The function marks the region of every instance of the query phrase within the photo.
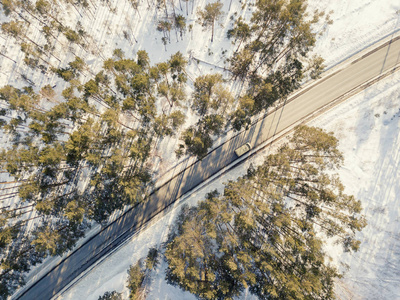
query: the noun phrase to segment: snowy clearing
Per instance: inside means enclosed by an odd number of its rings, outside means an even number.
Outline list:
[[[400,158],[398,150],[400,146],[399,132],[400,126],[400,76],[398,72],[383,81],[366,90],[315,120],[310,124],[333,132],[340,142],[338,147],[344,154],[345,160],[343,168],[339,170],[340,177],[346,188],[346,193],[352,194],[362,202],[368,224],[358,236],[361,242],[360,251],[352,255],[346,254],[340,255],[340,251],[329,251],[335,260],[340,260],[349,265],[350,269],[338,283],[337,288],[337,294],[342,299],[400,299],[400,272],[398,268],[400,261],[400,201],[398,195],[400,195]]]
[[[399,105],[400,75],[394,74],[321,116],[309,124],[333,131],[340,140],[340,149],[344,152],[345,164],[340,174],[347,191],[361,200],[369,223],[360,237],[362,243],[360,252],[352,256],[342,255],[334,249],[331,254],[336,261],[340,259],[350,265],[350,270],[338,284],[337,293],[342,299],[394,299],[400,296],[400,272],[397,267],[400,263],[399,226],[399,203],[395,196],[400,194],[398,140],[400,109]],[[209,39],[210,32],[202,32],[199,25],[191,33],[187,33],[185,41],[171,42],[165,52],[161,39],[161,33],[155,32],[154,10],[141,7],[141,18],[126,19],[136,14],[125,0],[118,9],[125,11],[123,17],[118,14],[111,14],[100,6],[97,15],[103,17],[94,24],[84,24],[101,47],[102,51],[98,56],[81,51],[77,53],[85,58],[94,72],[102,65],[101,57],[110,55],[113,49],[118,47],[130,54],[142,49],[148,51],[152,63],[163,61],[178,50],[217,65],[223,65],[222,50],[231,46],[225,37],[230,15],[236,10],[240,12],[240,3],[234,3],[222,26],[217,29],[214,43],[210,46]],[[400,4],[392,0],[350,1],[309,0],[310,10],[331,11],[332,24],[318,38],[314,52],[322,56],[328,68],[386,36],[400,29]],[[125,283],[129,266],[146,255],[149,248],[158,245],[166,239],[169,229],[183,202],[193,204],[204,198],[204,194],[215,188],[221,189],[224,182],[235,179],[245,172],[251,161],[247,161],[240,168],[225,175],[205,188],[180,201],[174,210],[140,234],[132,238],[126,245],[95,268],[60,298],[65,299],[96,299],[106,291],[114,290],[123,291],[126,298],[128,294]],[[165,264],[161,264],[153,276],[148,299],[195,299],[191,294],[165,284],[164,277]],[[160,175],[177,162],[173,153],[176,143],[165,141],[158,148],[163,154],[159,167]],[[6,65],[4,58],[0,80],[2,84],[21,84],[21,80],[15,72],[21,71],[22,63],[16,68]],[[46,78],[38,74],[30,74],[31,78],[42,85],[56,82],[55,76]],[[208,71],[215,69],[206,64],[192,65],[189,71],[195,76],[201,71]],[[123,38],[122,30],[130,30],[129,37],[138,39],[137,44]],[[6,42],[5,46],[11,52],[19,47]],[[207,1],[200,1],[197,5],[203,7]],[[71,57],[65,56],[63,63],[70,61]],[[57,88],[61,91],[63,85],[59,84]],[[194,18],[187,22],[194,24]],[[191,115],[188,122],[194,122]],[[273,149],[267,149],[265,155]],[[224,10],[229,6],[226,2]],[[261,154],[257,159],[263,159]],[[107,31],[99,30],[104,27]]]

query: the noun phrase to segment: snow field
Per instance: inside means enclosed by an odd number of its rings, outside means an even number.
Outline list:
[[[398,146],[399,104],[399,74],[394,74],[321,116],[309,124],[333,131],[340,140],[340,146],[345,156],[345,167],[340,170],[341,180],[345,183],[347,192],[353,194],[362,201],[369,224],[361,234],[362,245],[359,253],[352,255],[343,255],[334,247],[331,254],[334,261],[343,260],[351,266],[350,272],[338,283],[337,294],[344,299],[393,299],[400,298],[398,265],[400,260],[399,235],[399,204],[396,195],[400,195],[398,182],[399,168]],[[224,1],[225,16],[222,20],[222,27],[216,26],[214,42],[210,43],[211,31],[203,31],[200,25],[195,23],[196,7],[204,7],[209,1],[200,0],[195,2],[194,14],[185,14],[185,3],[181,4],[188,24],[193,24],[193,31],[185,34],[183,41],[176,42],[175,32],[171,31],[171,39],[166,52],[161,41],[162,33],[156,31],[156,21],[164,12],[157,12],[154,7],[148,7],[145,0],[136,12],[127,0],[117,0],[109,5],[103,4],[80,12],[70,6],[64,8],[68,13],[63,16],[67,24],[75,24],[78,20],[94,41],[89,50],[76,46],[71,46],[61,37],[56,49],[56,56],[63,59],[59,64],[53,57],[49,60],[59,67],[67,65],[74,57],[70,50],[85,60],[92,72],[86,72],[86,80],[100,70],[104,59],[110,57],[114,48],[121,48],[128,57],[133,57],[138,50],[147,50],[152,64],[168,59],[170,55],[178,51],[209,63],[197,63],[192,60],[188,67],[189,78],[193,79],[200,74],[221,71],[216,65],[222,67],[225,58],[221,52],[227,49],[226,58],[235,49],[226,38],[226,31],[232,22],[228,19],[232,14],[245,15],[250,13],[248,7],[242,9],[239,1],[233,1],[229,11],[230,1]],[[314,53],[321,55],[325,60],[326,67],[331,67],[383,37],[400,29],[400,4],[392,0],[343,0],[337,1],[309,0],[309,10],[331,11],[332,24],[318,37]],[[124,291],[124,296],[128,294],[125,283],[129,266],[146,255],[149,248],[158,245],[166,239],[169,228],[178,212],[180,204],[176,204],[176,209],[135,237],[125,246],[98,266],[60,298],[65,299],[96,299],[107,290]],[[67,85],[54,75],[50,76],[29,70],[22,62],[23,56],[12,39],[1,37],[0,42],[2,47],[17,63],[1,56],[0,85],[12,84],[18,87],[26,85],[20,74],[25,74],[40,87],[46,84],[57,85],[56,90],[58,94]],[[163,262],[156,271],[147,299],[195,299],[192,295],[164,283]],[[174,153],[177,141],[164,139],[156,150],[161,156],[154,164],[161,175],[177,163]],[[250,161],[192,195],[184,202],[195,205],[210,190],[223,187],[223,182],[235,179],[246,171]],[[196,121],[196,115],[188,114],[186,126]],[[30,34],[35,35],[35,28],[29,28]],[[110,13],[110,7],[116,10]],[[127,33],[128,39],[123,36]]]
[[[311,125],[323,128],[328,131],[333,131],[340,142],[339,148],[344,154],[345,161],[342,169],[338,172],[348,194],[352,194],[361,201],[368,224],[358,236],[361,242],[360,250],[353,254],[342,253],[337,247],[330,248],[328,252],[339,267],[339,261],[346,263],[350,268],[345,274],[344,278],[338,281],[336,292],[341,299],[400,299],[400,293],[400,224],[400,158],[399,154],[400,142],[399,130],[400,126],[400,73],[398,72],[367,89],[311,122]]]

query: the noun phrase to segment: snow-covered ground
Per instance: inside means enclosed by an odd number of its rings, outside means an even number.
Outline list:
[[[368,224],[358,236],[362,243],[358,252],[352,255],[347,254],[331,253],[335,260],[339,259],[350,266],[343,279],[337,283],[337,292],[341,299],[400,299],[400,165],[400,73],[398,72],[388,78],[346,101],[346,102],[313,121],[311,125],[320,127],[333,132],[340,141],[340,149],[344,154],[345,160],[343,168],[338,171],[345,186],[346,193],[352,194],[362,202]]]
[[[393,0],[337,0],[333,1],[325,0],[308,0],[310,10],[317,9],[326,13],[332,11],[331,16],[333,24],[327,26],[325,31],[321,31],[322,35],[318,38],[314,52],[322,56],[325,60],[325,64],[329,68],[363,49],[369,45],[389,34],[400,29],[400,2]]]
[[[400,273],[396,268],[400,259],[398,240],[400,236],[397,232],[399,216],[395,195],[400,193],[398,182],[398,165],[397,140],[400,108],[399,101],[400,78],[397,74],[359,94],[320,117],[311,124],[334,132],[341,142],[340,146],[345,155],[345,165],[340,173],[348,191],[362,200],[369,223],[360,237],[363,241],[360,252],[352,256],[339,256],[352,267],[346,277],[339,282],[337,292],[345,299],[391,299],[400,298],[399,283]],[[216,28],[214,43],[210,44],[210,31],[203,32],[200,26],[195,24],[195,14],[188,17],[188,24],[193,24],[193,32],[187,32],[184,40],[177,42],[171,31],[171,42],[165,51],[161,41],[162,33],[156,31],[155,10],[142,3],[138,13],[125,1],[120,1],[115,14],[109,12],[107,7],[98,6],[97,20],[82,19],[83,25],[98,43],[100,54],[81,51],[76,54],[84,58],[95,73],[102,66],[102,58],[110,56],[114,48],[122,48],[129,58],[140,49],[148,51],[152,63],[163,61],[178,50],[222,67],[224,58],[221,52],[231,46],[226,37],[226,31],[230,23],[229,16],[238,10],[244,15],[248,10],[241,11],[239,2],[234,0],[229,12],[229,1],[225,1],[224,10],[226,14],[221,27]],[[327,66],[331,67],[382,38],[400,29],[400,2],[392,0],[309,0],[310,11],[317,9],[330,13],[333,24],[321,29],[314,52],[322,56]],[[146,255],[149,248],[158,245],[166,239],[168,230],[179,210],[179,205],[184,202],[193,204],[202,199],[209,190],[222,187],[227,180],[234,179],[243,174],[251,161],[248,161],[238,169],[232,171],[210,185],[180,202],[174,210],[140,234],[134,237],[126,245],[95,268],[62,296],[61,299],[96,299],[107,290],[127,291],[125,283],[129,266]],[[195,299],[191,295],[165,284],[163,272],[165,265],[161,265],[154,275],[148,299]],[[165,141],[160,146],[164,154],[159,165],[161,174],[177,162],[173,154],[176,144]],[[191,63],[188,73],[194,76],[214,70],[211,65]],[[18,77],[11,80],[3,58],[0,84],[17,83]],[[31,78],[41,85],[55,83],[56,78],[36,78],[34,73]],[[209,1],[195,1],[197,7],[204,7]],[[63,59],[63,65],[72,60],[71,55]],[[124,39],[124,31],[128,31],[129,39]],[[23,67],[21,63],[14,69],[19,70]],[[58,84],[57,89],[61,90],[62,85]]]
[[[341,261],[349,265],[350,269],[337,284],[336,292],[340,299],[400,299],[400,199],[395,197],[400,194],[400,156],[398,150],[400,146],[399,132],[400,120],[400,73],[395,73],[315,119],[309,125],[320,127],[333,132],[340,140],[340,149],[344,154],[345,160],[344,167],[338,171],[348,193],[352,194],[362,201],[368,224],[359,237],[362,242],[359,252],[351,255],[342,253],[338,248],[329,253],[336,262]],[[398,29],[400,16],[394,13],[400,8],[389,1],[369,1],[337,1],[330,3],[326,1],[310,1],[312,6],[335,11],[331,17],[335,22],[320,38],[317,43],[317,50],[325,57],[328,66],[332,66],[353,53],[366,47],[376,40]],[[205,193],[215,188],[221,189],[226,181],[234,179],[243,174],[251,162],[260,161],[265,153],[223,176],[205,188],[176,204],[175,209],[147,229],[144,234],[139,234],[122,248],[98,266],[63,295],[61,299],[96,299],[107,290],[116,290],[128,294],[125,284],[128,266],[146,255],[149,248],[158,245],[166,239],[170,225],[172,225],[182,203],[194,204],[204,198]],[[161,263],[159,267],[153,274],[147,299],[196,299],[193,296],[167,284],[164,279],[165,263]],[[250,300],[251,295],[242,297]]]

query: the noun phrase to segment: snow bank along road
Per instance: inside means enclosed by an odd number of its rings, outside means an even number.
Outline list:
[[[354,61],[346,67],[335,72],[321,79],[318,83],[313,85],[289,99],[284,107],[260,120],[247,130],[239,134],[211,152],[202,160],[195,163],[163,185],[150,196],[147,202],[141,204],[131,209],[77,249],[40,279],[27,288],[17,299],[50,299],[58,293],[76,277],[83,272],[118,245],[140,229],[140,227],[173,203],[179,198],[237,159],[233,150],[248,142],[255,148],[274,135],[286,129],[298,121],[305,118],[326,105],[361,87],[365,83],[387,72],[400,67],[400,37],[396,37]]]

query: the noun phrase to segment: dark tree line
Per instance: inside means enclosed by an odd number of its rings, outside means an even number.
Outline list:
[[[58,97],[50,86],[44,86],[38,94],[29,87],[19,89],[9,85],[0,88],[1,126],[4,133],[10,137],[11,145],[5,145],[0,153],[1,171],[11,177],[10,186],[3,183],[3,190],[11,189],[9,195],[18,199],[13,207],[2,207],[0,227],[0,254],[2,258],[0,280],[2,295],[6,296],[23,283],[23,273],[49,255],[60,255],[72,248],[88,227],[91,220],[104,224],[113,212],[127,205],[133,205],[145,200],[151,178],[148,161],[157,139],[167,135],[174,135],[186,118],[180,110],[180,103],[185,100],[184,84],[186,80],[185,69],[186,61],[178,51],[168,61],[152,66],[145,51],[138,51],[136,59],[126,59],[121,50],[116,50],[113,58],[105,61],[104,69],[86,83],[79,84],[79,72],[86,64],[78,57],[65,68],[57,69],[56,73],[71,84]],[[27,233],[25,226],[30,220],[25,215],[33,210],[36,212],[37,221],[34,229]],[[156,102],[160,100],[162,109],[157,110]]]
[[[323,14],[316,11],[311,19],[306,12],[307,6],[307,0],[257,0],[255,6],[255,10],[250,20],[237,19],[232,29],[228,30],[228,36],[237,47],[229,62],[233,78],[248,82],[246,94],[249,98],[244,101],[240,101],[237,110],[231,115],[234,128],[238,130],[249,123],[251,116],[265,110],[278,100],[282,100],[299,87],[301,81],[307,72],[316,77],[321,70],[323,60],[316,56],[311,64],[311,69],[306,65],[308,53],[312,50],[315,44],[316,34],[313,25],[317,23]]]
[[[246,176],[226,184],[223,195],[219,195],[216,191],[209,193],[205,200],[191,208],[185,207],[179,217],[174,230],[166,247],[165,255],[168,262],[167,281],[196,295],[201,299],[230,299],[241,294],[247,288],[260,299],[334,299],[333,280],[340,275],[334,267],[329,265],[323,246],[326,239],[331,239],[342,245],[345,251],[357,251],[360,243],[354,235],[367,224],[361,213],[361,203],[352,196],[344,193],[344,189],[337,175],[332,175],[332,171],[342,164],[343,158],[337,147],[338,142],[336,138],[320,129],[301,126],[294,133],[293,137],[274,154],[267,156],[263,164],[256,168],[250,168]]]
[[[196,124],[191,126],[182,133],[180,138],[182,142],[175,153],[179,156],[185,153],[195,155],[199,158],[204,157],[209,149],[212,145],[212,136],[217,136],[221,134],[226,124],[226,112],[233,103],[233,97],[227,88],[224,87],[224,80],[220,74],[209,74],[196,77],[194,84],[194,90],[192,94],[192,109],[197,112],[200,118]]]
[[[323,60],[319,57],[307,58],[308,54],[314,46],[316,35],[314,26],[324,14],[316,11],[311,18],[306,12],[307,6],[307,0],[258,0],[255,4],[255,9],[250,19],[246,21],[240,17],[235,21],[232,29],[228,30],[227,34],[236,49],[233,54],[228,60],[232,79],[246,87],[235,102],[229,91],[223,87],[222,75],[218,74],[202,75],[195,79],[192,97],[192,109],[198,113],[200,120],[184,132],[181,137],[182,142],[176,151],[178,157],[185,153],[202,158],[212,146],[213,136],[221,134],[226,125],[236,130],[246,128],[250,125],[253,116],[265,111],[277,102],[282,101],[291,93],[299,87],[302,80],[307,76],[317,78],[323,67]],[[216,2],[209,4],[199,12],[199,19],[204,27],[213,27],[222,14],[222,3]]]
[[[215,90],[220,91],[217,75],[203,75],[196,79],[192,108],[199,113],[201,118],[197,124],[186,131],[176,152],[178,157],[184,153],[203,157],[212,146],[213,135],[223,132],[222,127],[216,131],[205,128],[204,115],[218,114],[226,121],[223,126],[229,125],[238,130],[249,125],[253,116],[267,109],[276,102],[282,100],[299,87],[301,81],[307,73],[313,78],[317,77],[323,67],[323,60],[319,57],[315,57],[310,60],[307,56],[314,46],[316,33],[314,29],[315,25],[324,14],[317,11],[311,16],[306,14],[307,0],[259,0],[255,3],[253,15],[247,20],[238,17],[233,26],[227,33],[235,48],[233,55],[229,58],[229,69],[234,80],[245,83],[246,89],[234,103],[229,103],[229,109],[212,111],[212,105],[217,103],[209,99],[212,95],[200,95],[199,90],[205,89],[201,86],[207,80],[216,82]],[[30,66],[53,71],[60,77],[74,85],[79,86],[77,79],[86,66],[80,66],[78,60],[76,65],[63,68],[55,68],[43,55],[52,51],[44,48],[54,44],[57,39],[57,32],[62,32],[68,41],[82,45],[87,40],[85,31],[78,23],[74,29],[64,24],[56,5],[48,0],[37,1],[35,5],[19,1],[8,0],[2,3],[4,12],[16,19],[1,25],[4,32],[21,40],[21,48],[26,55],[24,61]],[[186,19],[179,11],[176,1],[157,1],[158,8],[165,12],[165,16],[157,23],[157,30],[163,33],[162,40],[165,46],[171,41],[171,32],[175,31],[176,38],[182,37],[186,30]],[[151,99],[158,96],[164,97],[171,105],[175,100],[184,101],[184,80],[177,80],[162,80],[156,84],[159,93],[150,97],[144,97],[143,101],[150,100],[145,106],[147,111],[151,111]],[[205,28],[211,29],[211,42],[213,39],[215,26],[223,15],[222,3],[216,1],[207,5],[197,12],[198,22]],[[29,21],[26,17],[35,17],[43,27],[43,32],[48,41],[44,46],[29,40],[25,33],[23,23]],[[173,113],[170,117],[163,115],[157,119],[158,133],[162,135],[170,135],[175,124],[182,122],[183,115]],[[155,77],[165,77],[165,65],[160,64],[158,70],[149,75],[149,81],[160,81]],[[119,74],[117,78],[117,87],[122,93],[130,87],[124,82],[127,74]],[[85,9],[90,4],[86,1],[66,1]],[[116,65],[116,72],[126,72],[121,65],[126,62],[122,58]],[[131,1],[133,6],[137,11],[141,1]],[[91,81],[85,89],[95,88]],[[180,12],[183,12],[182,4],[179,0]],[[125,107],[130,107],[128,98]],[[221,123],[212,123],[213,128]],[[226,104],[222,103],[221,108],[226,108]],[[144,81],[136,84],[144,84]]]

